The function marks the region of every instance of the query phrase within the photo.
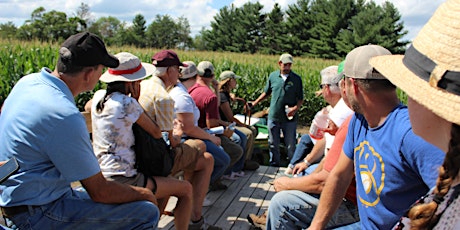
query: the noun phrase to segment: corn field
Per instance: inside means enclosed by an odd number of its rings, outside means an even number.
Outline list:
[[[248,101],[254,100],[261,94],[269,74],[278,68],[277,63],[279,56],[269,55],[249,54],[197,51],[177,51],[181,61],[194,61],[197,65],[200,61],[207,60],[212,62],[215,68],[216,77],[223,71],[230,70],[243,77],[238,82],[238,86],[234,93],[238,96],[244,98]],[[0,105],[4,101],[14,85],[21,77],[31,73],[38,72],[43,67],[54,68],[57,59],[59,44],[55,44],[35,42],[25,42],[0,40]],[[341,60],[329,60],[298,57],[294,57],[294,63],[291,69],[302,77],[304,89],[304,103],[300,111],[300,124],[308,125],[317,111],[325,105],[324,100],[320,97],[315,97],[314,92],[319,89],[320,79],[319,73],[321,69],[331,65],[337,65]],[[151,62],[151,58],[153,54],[159,51],[154,49],[141,49],[133,47],[108,47],[109,52],[113,54],[124,51],[132,53],[140,58],[143,62]],[[78,107],[82,111],[85,104],[92,96],[96,90],[105,87],[99,82],[93,91],[84,93],[77,96],[76,101]],[[257,106],[254,110],[258,111],[269,107],[269,98]],[[241,103],[240,105],[234,105],[235,112],[243,111]],[[405,102],[405,95],[399,92]]]

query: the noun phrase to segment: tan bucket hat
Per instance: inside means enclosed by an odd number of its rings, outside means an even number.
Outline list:
[[[439,7],[414,40],[411,46],[406,50],[405,55],[379,56],[371,59],[370,64],[393,83],[404,91],[412,98],[416,101],[429,109],[439,116],[449,121],[460,125],[460,41],[460,0],[448,0]]]

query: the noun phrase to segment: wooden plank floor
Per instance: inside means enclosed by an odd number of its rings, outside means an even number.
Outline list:
[[[247,220],[248,214],[253,213],[261,214],[268,208],[271,198],[275,193],[273,186],[267,182],[273,180],[279,172],[283,172],[285,168],[262,166],[255,171],[246,171],[246,176],[235,181],[223,180],[224,184],[228,185],[228,189],[221,191],[213,191],[208,193],[207,198],[214,202],[210,207],[203,207],[203,214],[209,223],[227,229],[249,229],[250,225]],[[159,225],[159,229],[174,229],[173,217],[163,215],[160,220]],[[168,203],[166,210],[172,210],[177,200],[173,196]]]

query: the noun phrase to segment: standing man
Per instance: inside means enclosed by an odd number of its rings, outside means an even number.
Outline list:
[[[270,156],[270,166],[280,166],[280,153],[279,149],[280,139],[280,129],[283,132],[284,140],[288,150],[288,158],[290,159],[294,153],[296,145],[296,132],[298,116],[297,112],[300,108],[303,102],[303,90],[302,81],[299,75],[290,70],[293,62],[293,57],[289,54],[282,54],[279,59],[278,63],[280,70],[277,70],[271,73],[265,86],[264,91],[251,105],[254,106],[271,95],[270,107],[268,117]],[[286,113],[286,107],[288,107],[288,113]]]
[[[356,180],[356,187],[357,203],[360,219],[360,223],[355,224],[357,229],[391,229],[416,200],[429,191],[436,183],[436,171],[442,163],[444,154],[441,150],[432,145],[413,133],[407,107],[400,102],[397,96],[395,86],[369,64],[369,60],[373,57],[392,54],[386,49],[377,45],[365,45],[353,49],[346,57],[343,73],[345,77],[343,81],[347,97],[351,107],[355,112],[350,122],[346,139],[340,156],[336,165],[330,173],[322,191],[320,200],[313,220],[309,229],[324,229],[345,195],[346,190],[355,174]]]
[[[55,71],[43,67],[40,73],[35,73],[24,77],[16,84],[6,100],[0,118],[0,160],[6,160],[14,157],[18,160],[20,169],[0,185],[0,203],[2,214],[11,220],[20,229],[135,229],[156,229],[159,218],[159,210],[155,205],[156,199],[152,191],[146,188],[131,186],[112,181],[107,181],[102,174],[98,161],[94,154],[84,119],[75,104],[74,97],[80,93],[93,89],[100,77],[104,67],[116,68],[119,64],[118,59],[108,53],[102,40],[94,34],[83,32],[68,38],[61,46]],[[86,192],[74,191],[71,187],[72,181],[80,181]]]

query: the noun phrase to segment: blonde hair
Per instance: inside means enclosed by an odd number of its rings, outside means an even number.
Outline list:
[[[233,78],[229,78],[225,79],[221,81],[219,81],[218,88],[219,88],[219,92],[230,92],[229,83],[228,85],[229,81]]]
[[[443,165],[439,168],[439,176],[437,180],[437,184],[435,188],[433,202],[419,204],[411,208],[408,213],[408,216],[411,220],[411,229],[432,229],[437,223],[440,217],[441,216],[435,214],[439,204],[444,200],[444,197],[448,192],[454,179],[458,174],[460,166],[460,126],[456,124],[452,124],[451,139],[449,142],[449,147],[445,157]]]

